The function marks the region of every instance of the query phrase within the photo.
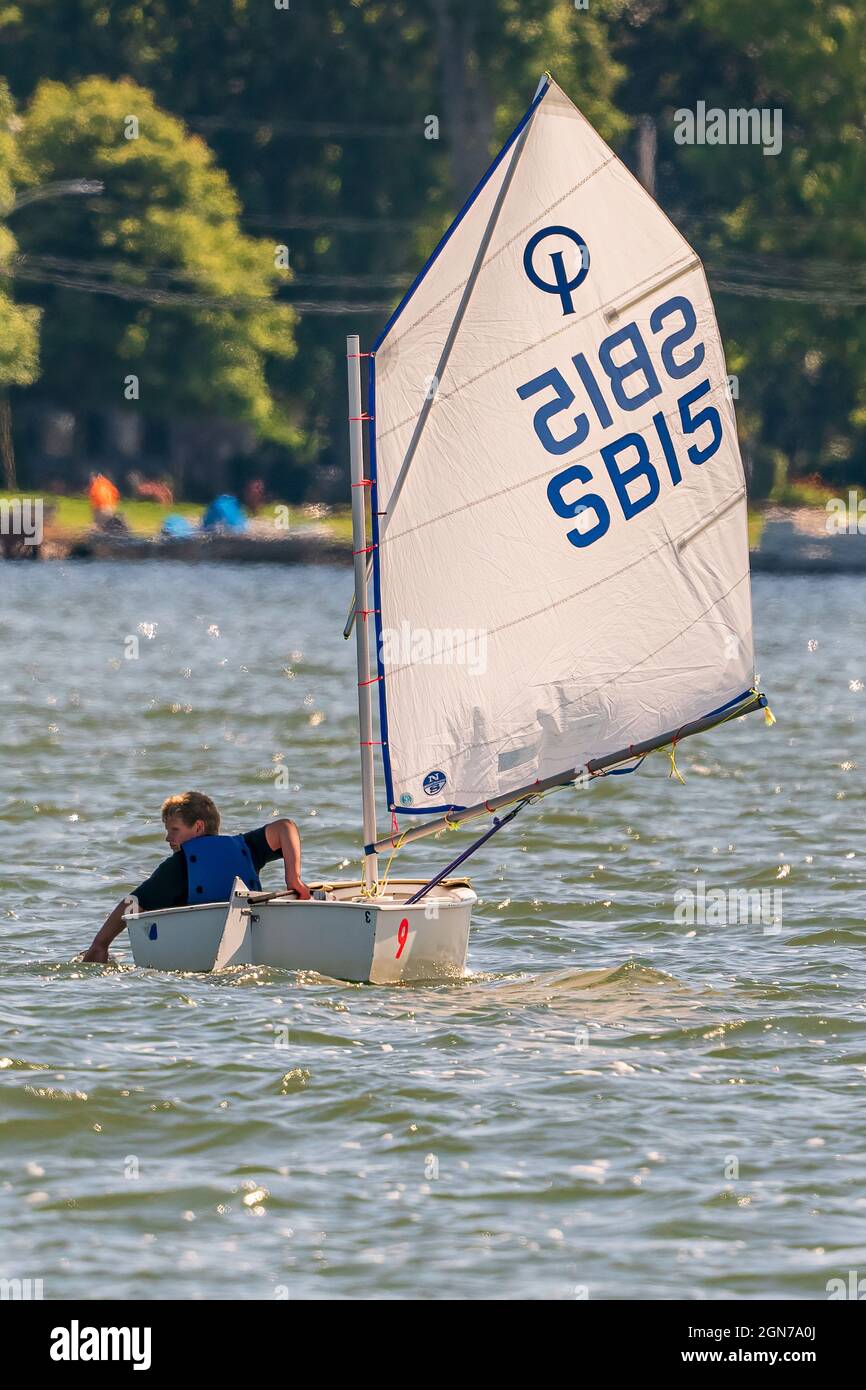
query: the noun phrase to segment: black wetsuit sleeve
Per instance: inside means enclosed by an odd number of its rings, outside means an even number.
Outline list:
[[[140,911],[146,913],[166,908],[186,905],[188,900],[188,877],[186,856],[182,851],[178,851],[164,860],[151,875],[135,890],[134,895],[138,901]]]
[[[243,837],[249,849],[257,873],[259,873],[265,864],[282,858],[280,849],[272,850],[267,841],[266,828],[262,827],[249,832],[245,832]]]

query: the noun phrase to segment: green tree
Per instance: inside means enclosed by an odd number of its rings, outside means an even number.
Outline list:
[[[17,248],[14,236],[0,220],[0,444],[5,488],[14,489],[16,485],[15,461],[12,445],[9,387],[29,385],[38,375],[39,312],[37,308],[16,303],[11,294],[11,279]],[[7,85],[0,80],[0,219],[7,217],[14,209],[17,156],[16,138],[20,124]]]
[[[296,444],[299,437],[271,390],[267,376],[269,362],[293,356],[295,313],[273,298],[287,274],[275,264],[273,244],[245,235],[239,225],[240,201],[204,141],[158,107],[149,91],[131,82],[89,78],[69,87],[54,81],[41,82],[30,101],[19,137],[20,175],[26,186],[37,187],[73,178],[99,181],[105,187],[103,196],[58,201],[47,217],[44,203],[21,208],[18,230],[31,291],[45,309],[43,358],[55,398],[72,405],[124,404],[124,377],[139,377],[141,410],[157,417],[210,413],[251,423],[263,437]]]

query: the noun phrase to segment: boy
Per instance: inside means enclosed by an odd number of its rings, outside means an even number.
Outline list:
[[[197,903],[228,901],[235,876],[241,877],[250,889],[260,889],[258,873],[263,865],[281,857],[284,861],[286,886],[302,899],[310,899],[310,891],[300,877],[301,859],[300,837],[295,822],[283,817],[260,828],[237,836],[219,835],[220,815],[215,803],[203,793],[192,791],[168,797],[161,808],[167,841],[173,851],[134,892],[140,911],[147,913],[166,908]],[[123,915],[129,905],[129,898],[123,898],[112,911],[82,959],[88,962],[107,963],[109,945],[124,927]]]

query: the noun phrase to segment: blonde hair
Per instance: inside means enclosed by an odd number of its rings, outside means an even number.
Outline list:
[[[178,816],[186,826],[191,827],[199,820],[203,821],[206,835],[218,835],[220,827],[220,814],[213,800],[201,792],[190,791],[169,796],[162,804],[161,813],[164,824],[169,816]]]

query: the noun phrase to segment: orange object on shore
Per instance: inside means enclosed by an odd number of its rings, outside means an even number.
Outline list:
[[[114,510],[119,500],[119,491],[108,478],[101,474],[97,474],[92,477],[88,492],[89,501],[94,512],[105,511],[110,512]]]

